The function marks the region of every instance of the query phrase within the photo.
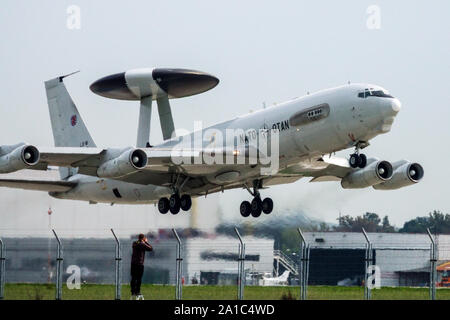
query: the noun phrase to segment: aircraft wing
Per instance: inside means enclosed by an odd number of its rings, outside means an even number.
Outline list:
[[[130,147],[126,148],[111,148],[107,149],[97,148],[90,148],[54,147],[40,150],[40,160],[39,165],[43,168],[49,166],[72,167],[79,168],[78,173],[88,175],[97,176],[97,170],[105,161],[115,160],[127,152],[135,150],[142,150],[147,159],[145,167],[135,171],[119,176],[110,178],[127,182],[147,184],[152,182],[151,179],[145,179],[144,173],[150,176],[169,172],[180,171],[187,173],[192,172],[193,168],[199,168],[198,174],[207,173],[211,170],[215,171],[222,166],[239,166],[236,161],[240,154],[248,161],[251,157],[249,149],[240,150],[224,148],[182,149],[157,147],[136,149]],[[208,156],[217,159],[222,159],[222,165],[216,164],[213,166],[209,166],[206,159]],[[228,158],[234,159],[233,164],[227,164],[226,160]],[[123,161],[129,161],[124,156]]]
[[[108,153],[119,155],[123,152],[132,149],[131,147],[118,149],[87,148],[59,147],[40,149],[40,165],[57,166],[67,167],[68,166],[76,167],[91,166],[99,166],[104,160]],[[177,165],[183,160],[190,160],[192,165],[205,165],[204,161],[197,161],[208,155],[212,157],[222,157],[224,163],[226,157],[236,157],[242,153],[247,160],[249,157],[249,150],[230,149],[226,148],[181,149],[163,148],[154,147],[150,148],[141,148],[147,154],[148,162],[147,167],[166,165]]]
[[[40,164],[46,164],[49,166],[54,166],[69,167],[71,166],[76,167],[77,163],[88,160],[95,160],[96,157],[99,160],[99,156],[106,152],[106,150],[101,148],[90,148],[58,147],[48,148],[40,149]],[[100,161],[93,161],[95,162],[100,163]]]
[[[187,176],[200,178],[204,176],[218,172],[226,168],[233,169],[249,165],[239,164],[226,164],[226,158],[242,155],[248,161],[252,153],[248,150],[234,150],[222,148],[210,149],[176,149],[160,147],[139,149],[145,152],[147,162],[145,167],[121,176],[110,178],[126,182],[141,184],[170,185],[173,181],[174,174],[180,172]],[[97,170],[105,161],[117,159],[123,153],[133,149],[132,147],[117,149],[59,147],[44,149],[40,152],[41,156],[40,165],[70,167],[78,167],[78,173],[97,177]],[[289,183],[294,182],[303,177],[312,177],[311,182],[328,181],[339,181],[352,170],[347,159],[330,156],[325,156],[312,159],[305,159],[280,171],[274,175],[264,178],[264,186]],[[204,159],[206,154],[224,159],[223,164],[208,165]],[[225,183],[225,189],[242,187],[242,182]],[[212,192],[223,190],[219,185],[216,190],[210,188]]]
[[[13,173],[5,174],[0,174],[0,187],[19,188],[17,189],[34,190],[52,192],[62,192],[67,191],[74,187],[77,183],[65,181],[59,179],[59,174],[56,170],[42,171],[27,170],[25,169]]]

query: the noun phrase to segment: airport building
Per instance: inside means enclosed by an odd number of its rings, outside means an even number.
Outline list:
[[[360,284],[363,278],[365,265],[365,251],[366,241],[362,233],[332,232],[305,232],[306,241],[311,245],[309,267],[309,285],[356,285]],[[381,275],[381,286],[428,286],[430,274],[430,248],[431,242],[427,234],[381,233],[369,233],[368,237],[372,243],[374,264],[379,267]],[[442,280],[442,274],[439,270],[439,266],[444,264],[450,260],[450,235],[435,235],[437,247],[438,282]]]

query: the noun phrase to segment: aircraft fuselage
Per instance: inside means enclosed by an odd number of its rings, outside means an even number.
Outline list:
[[[400,109],[400,102],[395,98],[388,96],[381,97],[377,96],[361,97],[361,93],[367,88],[374,90],[385,90],[377,86],[366,84],[351,84],[321,91],[298,98],[229,120],[203,129],[199,143],[203,146],[211,145],[211,140],[205,141],[203,133],[209,130],[217,130],[224,133],[228,129],[243,130],[237,137],[237,144],[243,144],[248,143],[257,138],[261,129],[276,129],[279,134],[279,170],[284,169],[306,159],[317,159],[323,155],[332,153],[352,147],[359,142],[367,142],[376,136],[380,134],[389,132],[395,116]],[[169,186],[143,185],[77,174],[68,179],[77,182],[76,187],[66,192],[52,192],[51,196],[62,199],[84,200],[94,202],[139,204],[157,202],[159,198],[169,196],[172,192]],[[257,179],[261,177],[260,166],[247,166],[239,174],[239,180]],[[202,173],[209,183],[217,185],[226,185],[216,178],[222,168],[211,165],[210,172],[205,175],[204,167]],[[156,147],[173,147],[180,141],[180,137],[176,137],[161,144]],[[196,137],[195,133],[191,133],[181,138],[195,141]],[[187,172],[195,177],[195,166]],[[190,190],[198,194],[202,190]]]

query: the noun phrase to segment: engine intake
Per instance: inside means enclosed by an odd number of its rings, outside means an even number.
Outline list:
[[[40,154],[37,148],[31,145],[21,144],[23,145],[6,146],[2,146],[0,149],[4,154],[0,156],[0,173],[8,173],[28,168],[33,166],[38,163],[40,158]]]
[[[132,149],[122,153],[119,157],[109,160],[104,163],[97,168],[97,173],[98,177],[105,178],[115,178],[127,175],[140,170],[146,167],[147,163],[147,154],[143,150],[139,149]]]
[[[353,171],[348,174],[341,180],[341,184],[344,189],[367,188],[365,187],[373,186],[388,180],[392,178],[393,172],[393,168],[391,164],[387,161],[374,161],[362,169],[358,169]]]
[[[392,177],[390,180],[373,186],[376,190],[392,190],[415,184],[419,182],[423,178],[424,174],[424,170],[422,166],[418,163],[414,163],[406,162],[396,168]]]
[[[22,150],[22,154],[21,157],[24,163],[30,166],[36,165],[39,161],[40,157],[40,154],[37,148],[31,145],[27,145],[29,146],[25,146]]]

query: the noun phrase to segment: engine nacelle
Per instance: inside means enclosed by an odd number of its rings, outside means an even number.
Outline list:
[[[8,146],[4,146],[0,147],[1,154],[0,159],[0,173],[8,173],[28,168],[33,166],[38,163],[40,158],[40,154],[37,148],[31,145],[20,144],[18,145]]]
[[[139,149],[131,149],[124,152],[119,156],[113,159],[109,160],[105,162],[97,168],[97,173],[98,177],[105,178],[115,178],[127,175],[134,172],[142,169],[146,167],[147,163],[147,154],[143,150]]]
[[[419,182],[423,178],[424,174],[424,170],[422,166],[417,163],[413,163],[407,162],[396,168],[391,179],[390,180],[373,186],[376,190],[392,190],[415,184]]]
[[[349,189],[364,188],[372,186],[389,180],[392,176],[393,172],[393,168],[391,164],[387,161],[374,161],[366,166],[365,168],[355,170],[351,172],[347,175],[341,180],[341,184],[344,189]]]

